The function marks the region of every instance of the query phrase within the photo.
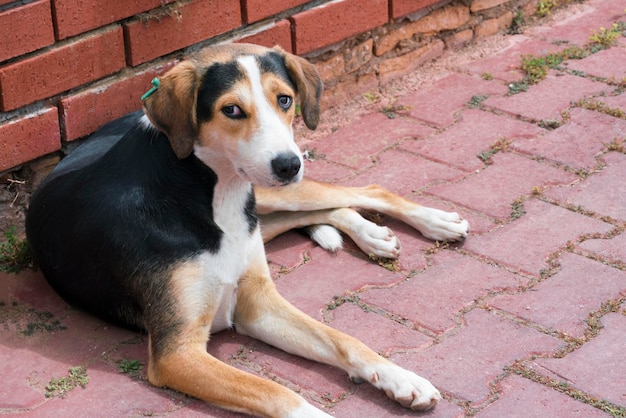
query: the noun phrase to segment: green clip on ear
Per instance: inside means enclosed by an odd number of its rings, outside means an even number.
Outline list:
[[[145,100],[158,89],[160,85],[160,81],[158,78],[154,78],[151,83],[152,83],[153,87],[140,97],[143,102]]]

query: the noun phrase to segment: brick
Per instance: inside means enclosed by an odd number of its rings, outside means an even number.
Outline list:
[[[587,327],[586,320],[590,312],[600,309],[602,303],[608,300],[617,299],[626,293],[626,272],[617,269],[575,254],[567,253],[558,259],[562,268],[554,275],[534,286],[531,290],[520,294],[499,295],[489,302],[489,306],[511,313],[518,317],[541,325],[549,329],[559,331],[576,338],[584,339]]]
[[[140,97],[150,86],[150,80],[161,73],[174,64],[170,64],[166,67],[161,67],[121,79],[117,79],[105,85],[98,86],[64,98],[60,102],[62,126],[62,137],[64,141],[71,141],[90,134],[107,122],[122,116],[127,113],[141,109]]]
[[[455,114],[465,106],[474,95],[501,96],[507,93],[508,88],[500,83],[487,81],[479,78],[457,73],[452,73],[429,86],[420,89],[416,92],[400,99],[400,104],[409,107],[411,116],[432,125],[439,127],[444,127],[455,122]],[[448,100],[437,100],[445,94]]]
[[[512,12],[508,11],[500,16],[496,18],[486,20],[477,25],[475,29],[475,34],[476,38],[482,38],[496,34],[511,26],[513,20],[513,16]]]
[[[468,307],[476,300],[487,296],[490,292],[515,289],[526,282],[523,278],[477,260],[452,251],[441,251],[433,257],[430,264],[425,270],[392,288],[367,290],[361,293],[360,301],[368,305],[374,305],[437,334],[442,334],[456,325],[456,319],[461,316],[463,309]],[[405,295],[412,295],[408,299]],[[463,284],[459,285],[461,279]]]
[[[356,96],[360,96],[366,92],[377,91],[379,87],[379,83],[375,73],[371,72],[360,76],[343,80],[331,88],[326,88],[321,101],[324,109],[332,108],[353,100]]]
[[[296,54],[304,54],[323,47],[331,45],[355,35],[365,32],[388,22],[387,0],[342,0],[330,3],[297,14],[291,17],[294,24],[295,50]]]
[[[128,58],[129,65],[135,66],[223,33],[236,28],[242,24],[239,3],[228,0],[203,1],[197,0],[180,6],[173,10],[169,10],[162,17],[150,12],[139,18],[124,24],[124,32],[127,40]]]
[[[411,29],[416,33],[435,33],[447,30],[453,30],[458,28],[469,21],[470,17],[469,9],[465,6],[461,5],[445,7],[436,10],[424,17],[411,24]]]
[[[490,396],[491,390],[490,383],[494,383],[503,372],[505,367],[516,360],[543,353],[550,353],[564,346],[563,342],[553,337],[479,309],[474,309],[463,316],[463,324],[455,334],[448,336],[438,343],[425,350],[413,353],[391,355],[392,361],[427,378],[440,390],[455,399],[462,399],[476,404]]]
[[[622,221],[626,220],[626,185],[623,180],[626,176],[626,155],[612,152],[602,157],[607,167],[576,185],[556,188],[546,191],[547,196],[558,201],[586,209],[605,216],[609,216]]]
[[[610,224],[576,213],[558,206],[535,200],[527,200],[524,204],[525,214],[520,218],[506,225],[500,227],[483,236],[475,236],[464,243],[464,249],[490,259],[496,260],[519,271],[537,275],[546,267],[546,258],[569,241],[575,241],[584,234],[601,233],[606,233],[613,228]],[[482,199],[497,199],[484,193]]]
[[[14,167],[31,160],[60,149],[61,145],[59,131],[58,111],[55,107],[51,107],[44,110],[44,111],[4,123],[0,127],[0,172]]]
[[[410,13],[417,12],[425,9],[430,6],[434,5],[440,2],[440,0],[390,0],[391,13],[391,17],[395,19],[401,17]]]
[[[0,62],[4,61],[11,58],[31,52],[54,43],[54,37],[50,4],[48,0],[42,0],[0,12]]]
[[[572,168],[579,169],[583,168],[591,170],[597,165],[596,155],[600,153],[606,148],[606,144],[617,138],[625,138],[626,126],[626,120],[616,118],[600,113],[580,108],[573,108],[569,114],[569,118],[566,123],[542,136],[518,141],[512,145],[513,149],[535,157],[540,157]],[[579,133],[585,132],[584,136]]]
[[[560,75],[550,72],[546,78],[538,84],[531,86],[528,91],[509,96],[499,97],[491,97],[484,101],[482,105],[495,108],[513,115],[536,121],[551,119],[560,119],[561,112],[569,108],[571,103],[586,97],[612,91],[606,84],[567,74]]]
[[[287,20],[281,20],[275,23],[272,23],[267,26],[263,27],[260,31],[237,40],[235,42],[251,43],[261,45],[268,47],[272,47],[278,45],[282,47],[285,51],[292,52],[293,50],[291,35],[291,23]]]
[[[463,110],[459,115],[457,123],[437,135],[424,140],[406,141],[401,145],[401,149],[420,154],[431,160],[453,166],[468,172],[473,172],[484,168],[485,163],[477,157],[481,152],[489,150],[491,145],[503,138],[512,141],[515,145],[517,139],[531,139],[546,131],[534,125],[504,115],[500,115],[475,109]],[[476,135],[475,132],[481,132],[481,135]]]
[[[459,32],[454,33],[446,38],[445,39],[446,48],[451,49],[456,49],[467,46],[473,39],[474,35],[472,29],[467,29]]]
[[[592,406],[578,401],[556,390],[516,375],[512,375],[499,382],[498,387],[499,395],[496,401],[490,404],[476,416],[483,418],[499,418],[509,416],[512,411],[523,411],[524,416],[529,417],[577,418],[606,418],[607,414]]]
[[[246,24],[247,23],[252,23],[297,6],[307,3],[308,0],[273,0],[269,1],[265,0],[244,0],[241,2]]]
[[[626,385],[626,374],[624,374],[624,336],[626,332],[626,316],[619,313],[609,313],[601,319],[603,327],[598,336],[566,356],[562,358],[541,359],[536,362],[545,369],[541,370],[549,375],[551,374],[559,380],[569,382],[575,387],[596,398],[603,399],[618,405],[626,405],[626,395],[623,390]]]
[[[395,58],[391,58],[380,63],[378,68],[381,84],[387,83],[397,78],[407,74],[426,63],[440,56],[444,53],[445,45],[440,39],[434,39],[429,43],[418,49]]]
[[[162,6],[174,0],[144,0],[105,2],[97,0],[82,0],[79,7],[74,0],[53,0],[55,13],[56,35],[58,39],[64,39],[129,17],[148,10]]]
[[[474,0],[470,6],[472,14],[473,13],[477,12],[498,6],[505,3],[509,2],[509,0]]]
[[[316,62],[315,65],[326,85],[330,81],[341,77],[344,73],[345,61],[343,55],[339,54],[334,54],[325,61]]]
[[[568,69],[580,71],[588,75],[609,79],[620,80],[626,79],[626,70],[623,65],[626,61],[626,49],[617,47],[607,49],[596,53],[584,59],[567,61],[566,64]]]
[[[429,189],[428,193],[445,198],[493,217],[503,220],[507,219],[511,212],[511,205],[513,201],[521,196],[531,194],[534,187],[544,187],[570,183],[576,179],[576,175],[553,167],[548,164],[544,164],[510,153],[499,153],[492,157],[493,163],[474,175],[457,184],[442,184]]]
[[[0,89],[2,93],[0,107],[6,111],[15,109],[38,100],[46,98],[116,72],[124,68],[123,34],[121,28],[113,27],[106,30],[78,40],[72,43],[51,49],[43,53],[0,67]]]

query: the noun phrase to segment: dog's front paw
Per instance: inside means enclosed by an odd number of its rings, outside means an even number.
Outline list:
[[[469,230],[469,224],[467,220],[462,219],[458,213],[454,212],[448,212],[433,208],[421,207],[411,217],[416,220],[414,227],[420,231],[425,237],[437,241],[462,241],[467,237]]]
[[[368,380],[376,387],[384,391],[388,397],[398,402],[404,407],[414,410],[424,411],[433,408],[441,399],[441,394],[430,382],[414,373],[404,369],[394,364],[378,366],[368,372]]]

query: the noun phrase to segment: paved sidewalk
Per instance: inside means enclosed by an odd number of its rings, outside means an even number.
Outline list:
[[[626,19],[624,0],[589,0],[563,21],[532,28],[509,38],[508,48],[471,63],[458,66],[440,79],[398,100],[394,115],[374,111],[307,145],[319,159],[306,163],[310,177],[360,186],[373,181],[430,206],[457,211],[470,221],[471,234],[463,245],[436,245],[395,220],[384,220],[400,237],[404,250],[399,262],[388,269],[366,258],[350,243],[336,255],[327,253],[294,231],[269,244],[268,257],[280,292],[306,313],[356,337],[399,364],[433,381],[445,398],[433,411],[422,414],[404,410],[368,385],[353,385],[341,371],[288,355],[262,343],[226,331],[213,337],[209,352],[235,367],[284,383],[336,417],[458,416],[499,417],[579,417],[626,416],[626,111],[626,38],[619,32],[615,44],[581,59],[568,59],[518,95],[508,91],[522,89],[521,55],[538,57],[589,43],[589,36]],[[0,276],[0,413],[43,417],[194,416],[238,417],[175,392],[151,387],[132,361],[147,362],[146,337],[109,325],[67,306],[48,286],[38,272]],[[88,384],[63,393],[63,385],[81,377],[67,374],[74,366],[85,366]],[[130,375],[119,372],[122,359]]]

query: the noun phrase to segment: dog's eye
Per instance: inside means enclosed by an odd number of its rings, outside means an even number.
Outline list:
[[[278,105],[282,108],[286,110],[290,108],[292,103],[292,98],[289,96],[284,95],[278,97]]]
[[[222,108],[222,113],[228,117],[232,119],[239,119],[245,117],[245,115],[239,106],[233,105],[229,105]]]

